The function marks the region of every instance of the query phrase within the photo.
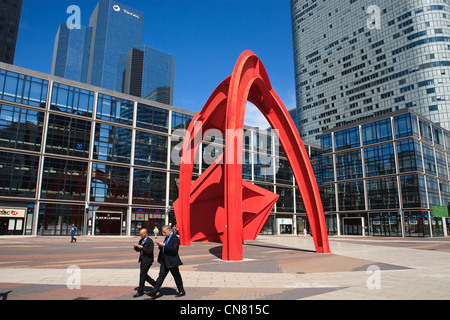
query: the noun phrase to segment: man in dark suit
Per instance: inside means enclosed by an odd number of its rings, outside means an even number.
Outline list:
[[[162,285],[164,280],[169,272],[173,275],[178,291],[176,297],[181,297],[186,295],[183,285],[182,277],[179,271],[179,267],[182,263],[178,253],[179,249],[180,241],[178,237],[173,233],[170,226],[168,224],[162,228],[162,232],[165,237],[165,241],[157,243],[160,251],[158,257],[158,263],[160,263],[160,272],[153,290],[149,291],[148,295],[154,299],[156,298],[156,294],[160,289]]]
[[[153,287],[157,282],[149,276],[148,272],[154,260],[154,244],[150,237],[148,237],[147,230],[144,228],[140,230],[140,234],[141,240],[140,238],[139,244],[134,244],[135,251],[140,252],[139,260],[138,261],[140,264],[140,275],[139,284],[137,292],[134,296],[135,298],[144,295],[144,289],[145,281],[149,282]]]

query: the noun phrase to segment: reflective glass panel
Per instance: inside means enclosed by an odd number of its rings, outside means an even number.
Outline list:
[[[336,164],[337,180],[344,180],[351,179],[362,178],[362,166],[361,153],[359,149],[355,151],[349,152],[344,153],[336,154]]]
[[[294,201],[293,203],[294,195],[294,190],[293,188],[285,187],[281,187],[277,185],[276,189],[276,193],[280,196],[276,204],[277,212],[293,212],[294,210]]]
[[[129,125],[133,125],[133,118],[134,102],[132,101],[118,98],[103,94],[98,94],[97,114],[97,118],[100,119],[113,122]]]
[[[35,198],[39,163],[39,156],[18,154],[7,152],[0,152],[0,196],[7,197],[14,197]]]
[[[93,163],[92,168],[91,188],[90,201],[95,202],[118,203],[128,203],[129,188],[130,170],[128,167],[123,167],[101,164],[97,163]]]
[[[17,107],[0,104],[0,146],[10,148],[25,150],[35,151],[39,152],[41,148],[41,143],[44,117],[44,113]]]
[[[135,155],[135,164],[140,165],[156,167],[162,168],[166,168],[167,164],[167,151],[168,137],[152,133],[144,132],[140,131],[136,131]]]
[[[87,178],[86,174],[88,166],[88,162],[84,162],[46,157],[44,163],[42,182],[41,198],[48,199],[54,199],[73,200],[84,201],[86,194],[86,183]]]
[[[337,151],[360,146],[360,138],[359,127],[353,127],[355,128],[351,128],[337,132],[334,134],[335,138],[335,150]]]
[[[125,128],[99,123],[97,123],[96,126],[94,144],[94,159],[124,163],[129,164],[131,160],[131,146],[130,142],[132,139],[132,130]]]
[[[363,125],[362,127],[363,143],[365,145],[392,140],[392,133],[391,122],[390,118]]]
[[[169,111],[167,110],[148,105],[146,105],[139,103],[137,110],[137,116],[136,123],[137,127],[158,131],[163,132],[168,132],[168,119]]]
[[[166,173],[164,172],[144,170],[138,169],[134,169],[133,186],[133,204],[156,205],[163,206],[165,205],[166,189]]]
[[[357,210],[365,210],[364,191],[364,185],[362,181],[357,181],[353,182],[349,182],[343,183],[338,184],[338,189],[339,209],[340,211]]]
[[[395,173],[396,172],[395,163],[395,158],[393,144],[384,144],[386,145],[381,145],[364,149],[366,172],[366,176],[376,176]]]
[[[51,109],[56,111],[60,111],[84,116],[88,117],[92,117],[94,98],[94,92],[82,89],[61,84],[55,82],[53,85],[51,105]]]
[[[176,112],[172,112],[172,131],[178,129],[183,129],[187,130],[190,123],[193,118],[193,116]]]
[[[390,177],[388,178],[377,179],[371,180],[367,180],[367,193],[368,197],[369,209],[382,209],[399,208],[399,203],[398,194],[397,181],[396,177]]]
[[[52,114],[49,114],[49,120],[46,147],[46,152],[50,153],[88,158],[89,154],[89,150],[91,126],[91,122],[89,121]]]
[[[412,171],[418,171],[423,172],[422,156],[420,144],[417,140],[407,140],[403,141],[397,142],[397,151],[398,155],[399,169],[400,173]]]
[[[41,79],[16,73],[0,69],[0,99],[13,102],[44,108],[45,106],[48,87],[48,81]]]

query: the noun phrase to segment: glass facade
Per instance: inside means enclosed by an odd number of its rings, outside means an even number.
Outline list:
[[[450,4],[446,1],[404,0],[354,0],[342,1],[290,0],[295,73],[297,111],[300,134],[304,142],[317,143],[323,133],[336,127],[340,127],[401,109],[408,108],[450,131],[450,111],[448,105],[446,95],[450,88],[447,80],[450,69],[450,62],[448,58],[449,42],[449,22]],[[389,123],[379,123],[380,128],[371,127],[363,128],[362,134],[365,141],[389,139]],[[430,141],[432,134],[430,127],[420,127],[422,139]],[[341,137],[336,136],[336,146],[341,146],[344,132]],[[379,21],[377,25],[369,24],[375,20]],[[375,6],[377,10],[367,12]]]
[[[88,74],[90,49],[92,37],[92,27],[85,27],[81,25],[79,29],[75,28],[71,29],[67,28],[67,23],[62,23],[59,27],[55,40],[51,74],[60,77],[80,82],[86,83]]]
[[[450,205],[449,198],[449,173],[450,147],[448,139],[449,132],[439,126],[409,110],[405,109],[375,118],[325,132],[322,136],[322,156],[314,168],[318,182],[326,215],[334,215],[339,228],[338,234],[392,236],[441,236],[445,234],[444,229],[445,221],[441,218],[433,218],[433,207]]]
[[[194,116],[193,112],[119,93],[115,94],[97,87],[58,78],[15,67],[2,65],[0,71],[0,209],[20,209],[26,214],[19,218],[0,217],[1,234],[37,234],[46,236],[69,235],[72,223],[76,225],[80,235],[137,235],[141,227],[153,228],[155,224],[175,223],[172,204],[178,197],[179,165],[173,157],[180,148],[180,140]],[[243,179],[281,195],[263,230],[263,234],[303,234],[304,229],[309,230],[304,205],[285,154],[279,147],[278,138],[265,131],[246,127],[243,154]],[[194,168],[194,180],[201,175],[223,150],[223,140],[212,135],[204,137],[202,148]],[[320,163],[320,146],[305,145],[315,167]],[[326,220],[332,227],[336,223]],[[12,231],[7,226],[15,226]]]
[[[117,90],[131,95],[166,104],[173,105],[175,60],[171,55],[147,46],[134,46],[127,54],[123,54],[120,61],[118,76]]]

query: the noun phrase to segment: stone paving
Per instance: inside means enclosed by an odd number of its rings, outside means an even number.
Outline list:
[[[191,247],[180,247],[180,255],[184,265],[180,267],[187,296],[175,299],[176,289],[172,276],[168,274],[157,300],[199,301],[214,300],[378,300],[448,300],[450,296],[450,238],[415,238],[330,237],[331,254],[315,254],[312,237],[278,236],[260,236],[254,241],[246,241],[244,245],[244,260],[237,262],[221,261],[221,243],[193,243]],[[77,243],[69,243],[69,237],[0,237],[0,299],[7,300],[148,300],[148,296],[133,298],[138,281],[139,272],[138,257],[132,246],[139,237],[79,237]],[[159,265],[156,261],[148,273],[154,278],[158,277]]]

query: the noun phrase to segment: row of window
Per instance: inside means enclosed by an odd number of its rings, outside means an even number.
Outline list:
[[[0,69],[0,99],[6,101],[18,103],[35,107],[45,108],[49,86],[49,81]],[[92,118],[95,98],[94,92],[87,90],[62,84],[55,82],[53,85],[50,106],[51,110]],[[100,93],[98,96],[96,118],[98,119],[131,126],[133,125],[134,112],[134,101],[119,98]],[[169,111],[167,110],[144,104],[138,102],[136,120],[136,127],[143,128],[163,132],[167,132],[169,127]],[[172,128],[177,128],[184,125],[184,123],[191,120],[192,116],[175,113],[172,122]]]
[[[422,119],[418,119],[414,114],[405,114],[394,117],[394,127],[395,133],[392,132],[392,126],[390,118],[362,125],[360,133],[359,127],[355,127],[339,131],[334,133],[334,150],[337,151],[357,147],[361,147],[361,134],[362,136],[362,146],[388,141],[396,139],[412,136],[417,137],[434,144],[449,151],[450,151],[450,134]],[[324,153],[333,152],[332,134],[328,134],[321,137],[321,145]]]
[[[133,178],[130,177],[130,168],[93,162],[92,166],[89,197],[91,202],[110,203],[128,203],[130,183],[132,179],[132,203],[136,204],[164,206],[166,201],[167,172],[133,168]],[[43,169],[40,198],[44,200],[52,200],[85,201],[88,192],[87,182],[89,167],[89,162],[45,157]],[[0,196],[35,199],[38,180],[39,156],[0,152]],[[293,198],[294,188],[292,184],[292,174],[287,163],[283,161],[278,179],[292,187],[277,185],[277,193],[281,195],[282,200],[279,204],[280,210],[293,211]],[[169,200],[170,204],[178,197],[178,173],[170,172]],[[303,207],[301,197],[297,195],[298,209]],[[273,184],[263,186],[273,192]]]
[[[382,209],[396,209],[400,208],[400,201],[403,208],[409,209],[414,208],[424,208],[443,205],[447,205],[450,201],[450,186],[448,181],[443,181],[438,179],[417,174],[406,175],[400,176],[400,193],[399,193],[396,177],[382,178],[367,180],[365,187],[363,181],[356,181],[337,183],[337,197],[334,184],[321,186],[320,187],[323,205],[325,211],[336,211],[336,201],[339,206],[339,211],[371,210]],[[365,201],[366,193],[368,202],[366,207]]]

